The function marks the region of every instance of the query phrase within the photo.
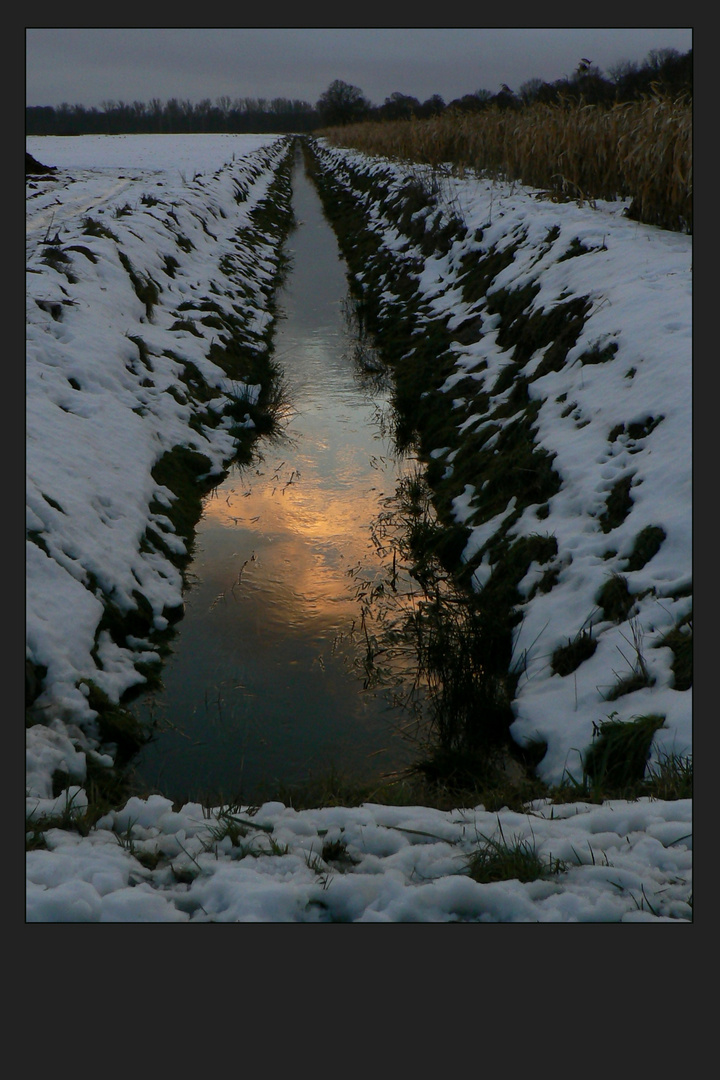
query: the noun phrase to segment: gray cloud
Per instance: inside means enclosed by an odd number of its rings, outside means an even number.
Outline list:
[[[692,47],[691,28],[466,28],[442,29],[420,28],[295,29],[263,28],[27,28],[26,33],[26,104],[35,105],[81,104],[89,108],[105,101],[147,101],[174,97],[194,101],[221,96],[300,99],[314,103],[335,77],[358,86],[377,105],[396,90],[424,100],[437,92],[447,101],[483,87],[495,93],[503,82],[516,89],[533,76],[550,82],[572,73],[583,55],[605,71],[621,60],[642,61],[651,49],[674,48],[683,53]]]

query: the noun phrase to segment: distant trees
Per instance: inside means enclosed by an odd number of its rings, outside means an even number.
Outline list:
[[[526,81],[520,85],[518,93],[524,104],[531,104],[537,97],[544,84],[542,79],[535,77]]]
[[[337,78],[329,86],[316,102],[316,108],[323,126],[338,126],[358,122],[366,118],[372,106],[358,87],[347,83]]]
[[[637,100],[644,96],[657,92],[676,98],[685,95],[693,97],[693,73],[692,50],[683,55],[674,49],[651,50],[642,63],[622,61],[611,67],[605,75],[588,57],[579,58],[574,72],[550,83],[536,77],[523,82],[516,94],[504,84],[496,94],[491,95],[486,91],[478,91],[450,102],[450,106],[460,111],[480,111],[488,105],[515,109],[538,102],[547,103],[582,101],[587,104],[611,105],[618,102]]]
[[[364,119],[379,120],[401,120],[414,118],[425,119],[441,114],[446,108],[445,102],[441,95],[435,94],[421,103],[417,97],[396,91],[386,97],[382,105],[378,106],[368,105]]]
[[[674,49],[651,50],[641,65],[624,61],[609,70],[620,100],[633,100],[651,92],[654,86],[672,97],[684,94],[692,97],[693,89],[693,64],[692,49],[683,55]]]
[[[31,135],[63,135],[93,133],[172,133],[193,132],[266,133],[309,132],[321,127],[340,126],[368,119],[378,120],[425,119],[451,109],[462,112],[479,112],[491,106],[516,111],[536,102],[582,101],[587,104],[609,105],[625,101],[634,101],[658,91],[674,98],[693,94],[693,69],[692,50],[683,55],[674,49],[653,49],[642,63],[621,60],[604,74],[589,58],[579,58],[574,72],[550,83],[534,77],[523,83],[517,92],[503,84],[495,94],[483,88],[446,103],[438,93],[421,103],[417,98],[395,90],[380,106],[374,106],[359,88],[336,78],[313,106],[305,101],[284,98],[264,99],[219,97],[213,102],[207,98],[197,104],[175,98],[163,103],[157,97],[148,102],[104,101],[100,109],[64,103],[59,106],[26,107],[26,134]]]
[[[492,94],[489,90],[481,88],[471,94],[467,94],[450,102],[449,106],[461,112],[479,112],[491,105],[495,105],[501,108],[519,108],[522,102],[506,84],[502,84],[500,91],[496,94]]]
[[[438,94],[435,94],[422,103],[420,114],[423,118],[438,115],[444,111],[446,107],[445,102],[442,96]]]
[[[26,108],[26,135],[61,135],[138,133],[142,134],[198,132],[219,133],[266,133],[304,132],[314,130],[320,124],[316,108],[304,101],[278,98],[272,100],[245,98],[230,99],[226,96],[212,101],[208,98],[196,104],[190,101],[173,98],[164,103],[155,97],[148,103],[105,100],[99,109],[64,103],[58,107],[40,106]]]
[[[656,92],[675,98],[685,95],[693,97],[693,66],[692,49],[683,55],[674,49],[651,50],[642,63],[623,60],[611,66],[605,74],[590,60],[581,57],[573,74],[548,83],[536,78],[531,79],[521,85],[519,94],[524,104],[535,102],[553,103],[561,100],[582,101],[588,104],[613,104],[617,102],[634,101]]]
[[[417,98],[396,91],[386,98],[382,106],[373,112],[381,118],[391,120],[406,119],[418,115],[422,107],[420,102]]]

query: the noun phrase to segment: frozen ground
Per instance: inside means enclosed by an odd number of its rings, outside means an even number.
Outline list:
[[[591,306],[581,331],[560,369],[539,374],[548,346],[537,349],[521,368],[531,403],[539,402],[534,443],[550,455],[562,485],[542,509],[532,502],[508,528],[509,537],[555,537],[558,552],[547,563],[532,563],[520,586],[522,619],[514,643],[514,661],[520,671],[512,733],[519,743],[540,739],[549,747],[538,772],[550,784],[581,773],[581,754],[591,741],[595,724],[613,711],[620,720],[653,713],[666,718],[654,741],[654,755],[691,752],[692,689],[676,689],[667,634],[692,631],[691,398],[691,237],[634,223],[622,214],[623,203],[555,204],[519,186],[447,176],[439,180],[439,209],[462,218],[468,233],[443,256],[426,258],[418,282],[427,302],[427,319],[446,313],[457,326],[480,316],[483,330],[477,341],[453,344],[455,368],[440,391],[452,397],[461,437],[456,448],[434,447],[430,454],[444,463],[450,478],[470,436],[492,428],[488,449],[523,416],[524,405],[502,410],[515,386],[495,387],[514,353],[497,341],[501,317],[488,306],[499,290],[539,289],[522,313],[526,317],[546,312],[559,303],[587,297]],[[492,544],[516,509],[515,495],[491,520],[481,514],[484,480],[464,485],[453,500],[455,518],[471,529],[464,558],[482,555],[473,582],[480,591],[493,575]],[[389,203],[409,172],[349,151],[327,149],[324,162],[350,191],[357,173],[383,175]],[[517,244],[512,257],[479,300],[464,302],[460,285],[464,261],[495,251],[495,257]],[[373,225],[387,248],[412,263],[420,251],[398,232],[388,211],[373,199]],[[565,678],[552,672],[552,654],[583,635],[593,638],[596,651]],[[598,596],[610,580],[626,580],[628,603],[625,619],[608,618],[609,605],[599,605]],[[626,483],[630,491],[623,519],[603,524],[608,505]],[[488,397],[482,410],[454,388],[469,376]],[[647,685],[614,697],[613,692],[643,669]],[[663,539],[652,555],[640,542],[653,533]],[[551,574],[557,579],[549,590],[537,586]]]
[[[203,298],[241,311],[250,335],[258,338],[267,322],[267,288],[278,252],[245,253],[235,232],[265,193],[283,153],[282,141],[267,136],[28,138],[27,150],[59,173],[27,185],[27,645],[29,658],[48,671],[38,705],[47,721],[28,729],[27,810],[31,816],[83,814],[88,757],[110,763],[99,750],[83,680],[92,679],[114,701],[139,678],[133,661],[154,658],[151,642],[132,640],[123,648],[97,629],[102,612],[98,591],[129,607],[136,590],[146,597],[158,628],[181,598],[179,574],[168,560],[141,540],[154,529],[168,546],[182,544],[167,518],[147,507],[168,497],[149,474],[163,452],[179,442],[202,451],[218,472],[233,450],[226,425],[198,425],[192,402],[176,390],[187,361],[222,395],[255,392],[254,387],[232,387],[207,355],[215,329],[201,320]],[[671,650],[660,643],[672,628],[691,625],[691,476],[690,439],[691,239],[627,221],[617,204],[579,207],[538,201],[524,188],[447,179],[447,203],[474,229],[484,225],[483,245],[508,243],[520,227],[527,231],[518,253],[496,284],[514,287],[539,278],[535,309],[572,294],[593,296],[593,311],[575,351],[617,344],[611,363],[573,365],[529,384],[542,399],[537,437],[554,455],[564,483],[541,521],[528,509],[513,527],[517,534],[552,531],[558,540],[557,585],[545,594],[531,588],[546,567],[532,567],[522,588],[527,599],[515,649],[524,662],[513,735],[520,741],[541,737],[549,746],[540,774],[554,783],[575,768],[597,722],[615,710],[623,720],[651,712],[665,716],[652,755],[691,753],[691,691],[674,689]],[[29,921],[623,921],[692,918],[690,800],[528,805],[526,813],[374,806],[297,811],[280,805],[210,810],[153,796],[106,815],[86,836],[61,827],[46,832],[46,847],[27,853]],[[551,871],[544,881],[477,883],[467,873],[468,857],[491,838],[530,843]],[[467,317],[454,281],[459,251],[427,260],[421,281],[433,306]],[[625,624],[601,620],[593,599],[612,571],[626,575],[636,602]],[[598,648],[574,676],[552,674],[551,652],[591,626]],[[481,341],[458,353],[458,373],[472,372],[485,360],[488,380],[506,361],[487,321]],[[609,536],[597,526],[609,492],[623,477],[632,477],[632,511]],[[482,549],[498,524],[474,524],[472,487],[456,499],[456,517],[473,527],[467,556]],[[655,555],[639,569],[627,571],[636,535],[648,525],[661,527],[666,537]],[[638,643],[653,683],[608,703],[607,691],[636,665]],[[138,296],[132,278],[162,284],[151,314]],[[213,290],[221,258],[231,263],[235,293]],[[54,799],[51,778],[58,769],[69,774],[71,786]],[[377,225],[391,246],[401,242],[378,208]],[[587,251],[582,257],[557,259],[577,238]],[[481,588],[492,567],[481,562],[475,582]],[[48,246],[65,252],[70,262],[47,257]],[[176,326],[181,316],[194,321],[194,332]],[[136,338],[143,340],[151,366],[143,362]],[[86,232],[88,217],[105,228]],[[469,431],[483,420],[463,417]],[[551,251],[545,239],[557,227]]]

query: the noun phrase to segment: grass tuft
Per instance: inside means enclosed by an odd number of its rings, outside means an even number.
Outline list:
[[[666,537],[665,530],[660,526],[649,525],[642,529],[635,538],[632,550],[628,558],[626,569],[630,571],[640,570],[650,561],[659,550]]]
[[[693,797],[693,765],[691,756],[673,753],[667,753],[659,756],[659,761],[647,770],[645,782],[647,793],[658,799],[667,800],[675,800]]]
[[[692,613],[689,613],[671,630],[658,643],[658,647],[669,647],[673,653],[672,669],[674,680],[674,690],[683,691],[690,689],[693,684],[693,636]]]
[[[605,509],[598,519],[603,532],[608,533],[623,523],[628,515],[633,504],[633,500],[630,494],[633,476],[627,476],[620,479],[614,484],[607,497]]]
[[[592,627],[579,631],[574,639],[568,639],[568,644],[557,648],[552,654],[551,663],[553,672],[562,676],[568,675],[575,671],[583,662],[594,654],[598,644],[592,635]]]
[[[566,863],[551,857],[544,859],[537,852],[534,841],[516,836],[507,840],[499,821],[499,834],[493,837],[482,836],[482,844],[468,857],[467,864],[468,874],[474,881],[484,884],[502,881],[517,880],[521,882],[530,882],[556,875],[566,870]]]
[[[653,714],[637,717],[629,721],[621,721],[614,712],[608,718],[597,725],[594,741],[584,755],[583,770],[585,779],[591,786],[621,790],[643,781],[654,735],[664,724],[665,716]]]
[[[604,619],[618,624],[626,621],[635,601],[635,597],[630,593],[627,578],[617,573],[613,573],[599,591],[596,601],[602,612]]]

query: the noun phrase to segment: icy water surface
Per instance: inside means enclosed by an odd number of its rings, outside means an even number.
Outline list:
[[[387,691],[377,696],[363,692],[363,679],[356,662],[362,652],[356,584],[382,572],[369,529],[411,462],[397,460],[380,418],[388,400],[381,376],[366,367],[369,359],[348,316],[348,294],[344,264],[314,188],[297,162],[294,175],[294,211],[299,225],[287,241],[293,264],[279,299],[282,315],[275,338],[275,356],[285,375],[291,417],[281,441],[260,441],[260,460],[245,469],[235,468],[207,501],[199,526],[184,619],[163,674],[164,692],[135,706],[137,712],[158,722],[158,735],[140,754],[135,765],[138,781],[175,798],[208,795],[253,800],[332,769],[360,780],[390,771],[410,761],[412,749],[397,731],[403,719]]]

